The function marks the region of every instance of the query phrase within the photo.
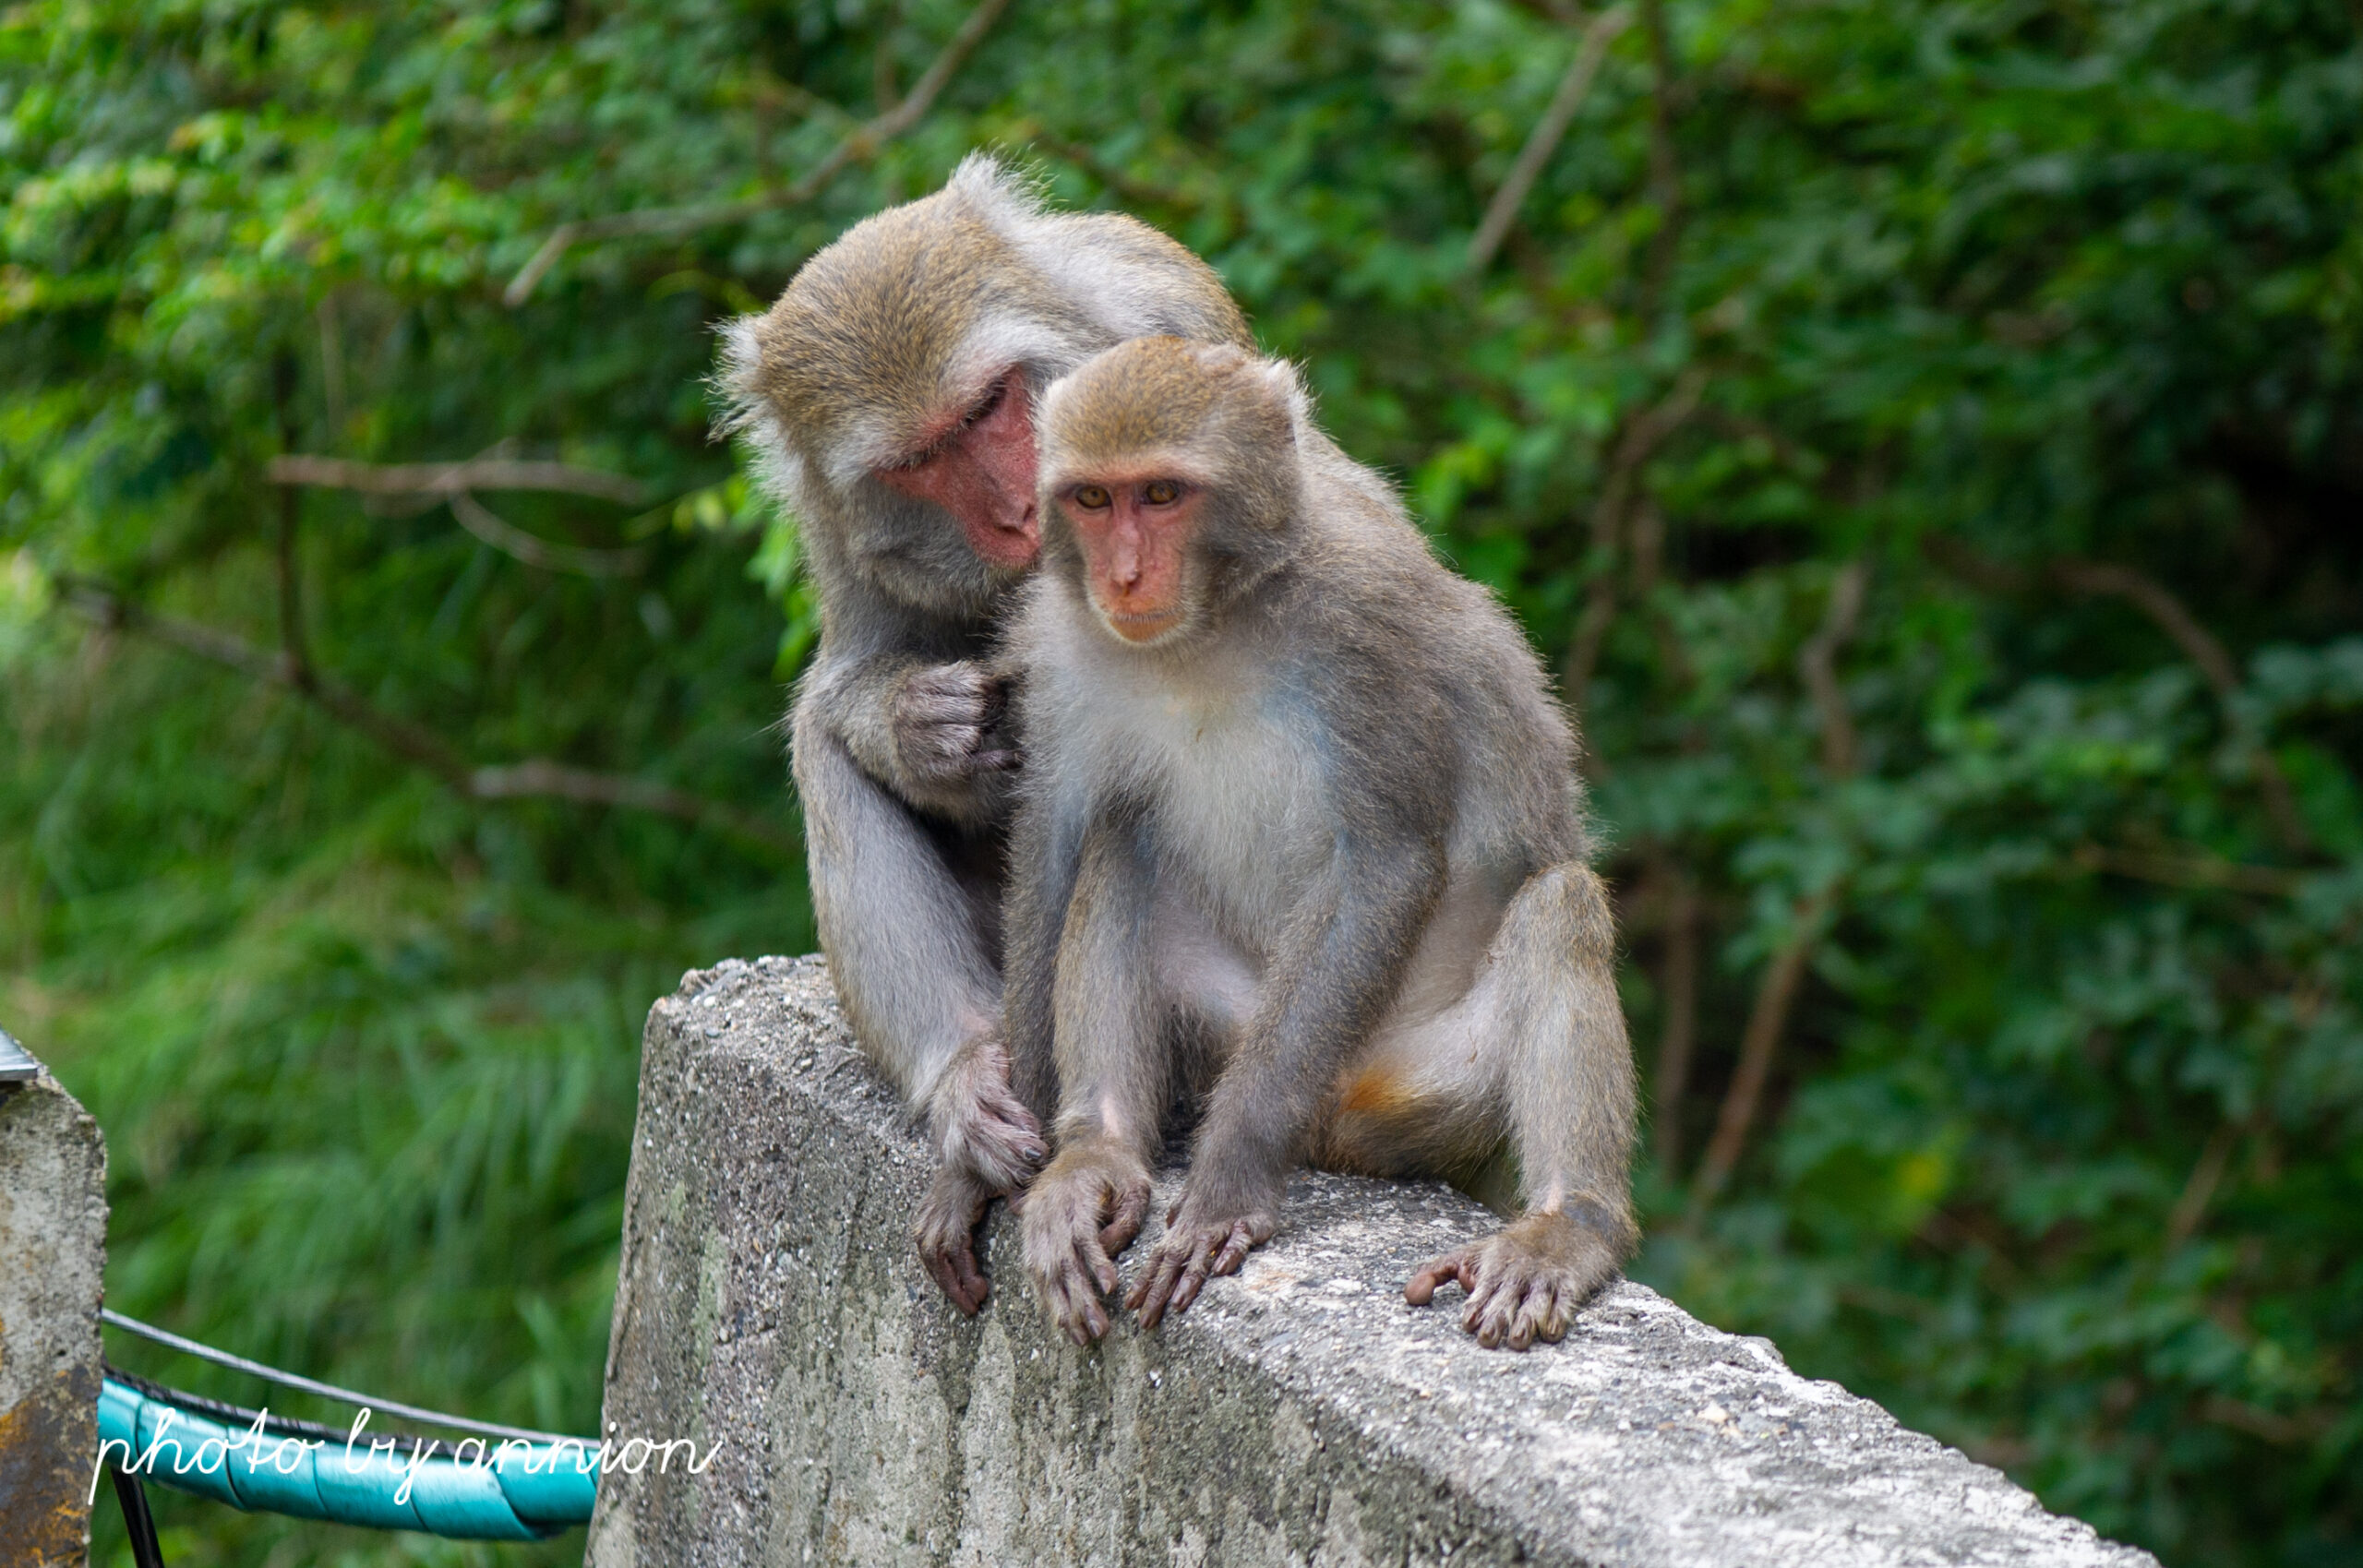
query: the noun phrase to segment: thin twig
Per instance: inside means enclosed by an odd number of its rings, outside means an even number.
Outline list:
[[[273,459],[266,471],[272,483],[349,490],[371,495],[446,497],[464,491],[513,490],[577,494],[632,506],[645,498],[645,487],[634,479],[558,462],[482,458],[448,463],[376,464],[318,456],[291,454]]]
[[[1800,650],[1797,665],[1818,714],[1822,762],[1826,773],[1834,779],[1852,776],[1857,766],[1856,732],[1835,671],[1836,652],[1853,635],[1862,604],[1866,580],[1865,564],[1859,557],[1844,564],[1833,578],[1823,624]]]
[[[2083,593],[2114,595],[2125,598],[2150,617],[2178,647],[2221,699],[2229,700],[2237,694],[2241,681],[2224,645],[2191,615],[2174,594],[2155,580],[2128,566],[2069,557],[2053,560],[2050,574],[2064,586]]]
[[[1577,48],[1551,101],[1528,138],[1502,186],[1497,190],[1469,245],[1466,267],[1470,273],[1481,272],[1489,266],[1521,207],[1585,100],[1609,47],[1633,20],[1629,6],[1619,5],[1599,14],[1584,29]]]
[[[503,292],[504,304],[515,308],[529,299],[539,281],[575,244],[638,234],[678,233],[741,221],[771,209],[808,201],[848,164],[869,157],[918,123],[1010,4],[1012,0],[980,0],[957,32],[900,102],[858,126],[792,185],[739,200],[645,209],[562,223],[558,225]]]
[[[572,768],[539,758],[500,767],[476,767],[449,740],[412,722],[385,712],[315,669],[300,683],[285,661],[231,633],[148,610],[99,583],[69,577],[59,583],[75,607],[101,627],[134,632],[270,686],[296,693],[392,752],[433,773],[462,797],[480,800],[546,797],[645,810],[717,829],[795,859],[802,851],[794,834],[735,808],[645,780]]]
[[[2238,701],[2243,684],[2225,645],[2162,583],[2130,566],[2069,557],[2048,562],[2046,576],[2054,582],[2075,592],[2121,597],[2148,616],[2198,670],[2223,709],[2225,722],[2237,735],[2249,726]],[[2251,754],[2257,785],[2277,835],[2291,854],[2307,855],[2315,847],[2285,775],[2262,736],[2252,736]],[[2026,573],[1980,556],[1949,540],[1930,536],[1923,547],[1941,568],[1979,586],[1997,592],[2022,592],[2030,583]]]
[[[2171,1251],[2193,1236],[2219,1183],[2243,1128],[2241,1124],[2227,1120],[2217,1127],[2203,1147],[2170,1214],[2166,1228],[2166,1249]]]
[[[2200,890],[2225,890],[2271,897],[2290,897],[2306,883],[2306,873],[2285,868],[2243,864],[2200,853],[2183,855],[2109,848],[2086,843],[2071,851],[2070,860],[2079,869],[2110,874],[2165,886]]]
[[[1645,320],[1654,316],[1667,282],[1686,215],[1682,192],[1680,167],[1673,135],[1674,110],[1672,49],[1661,0],[1641,0],[1651,62],[1649,183],[1651,200],[1658,209],[1659,225],[1649,243],[1637,314]]]
[[[453,515],[474,537],[528,565],[546,570],[569,571],[589,576],[623,576],[636,572],[644,565],[648,555],[644,548],[599,549],[552,543],[518,528],[486,509],[470,491],[461,490],[450,493],[448,498]]]
[[[1836,890],[1832,886],[1802,899],[1793,911],[1792,935],[1777,952],[1762,978],[1742,1036],[1737,1070],[1720,1109],[1717,1123],[1692,1185],[1691,1212],[1695,1216],[1715,1199],[1728,1180],[1742,1154],[1788,1017],[1825,921],[1834,904]]]
[[[1589,521],[1592,551],[1598,562],[1562,669],[1562,690],[1570,704],[1582,701],[1616,606],[1614,563],[1624,518],[1646,461],[1697,411],[1708,379],[1705,370],[1694,365],[1685,370],[1663,401],[1626,422],[1615,443],[1608,474]]]

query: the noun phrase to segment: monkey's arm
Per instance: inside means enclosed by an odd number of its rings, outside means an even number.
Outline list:
[[[1235,1271],[1250,1249],[1273,1235],[1288,1173],[1343,1060],[1391,1004],[1418,940],[1443,892],[1446,869],[1441,844],[1406,832],[1360,841],[1340,833],[1330,895],[1303,913],[1277,955],[1237,1053],[1217,1082],[1198,1136],[1184,1190],[1149,1265],[1126,1299],[1153,1328],[1167,1310],[1185,1311],[1208,1276]]]
[[[1081,868],[1089,808],[1077,802],[1026,798],[1022,801],[1011,832],[1003,915],[1005,935],[1002,1007],[1003,1038],[1011,1059],[1013,1084],[1022,1100],[1047,1127],[1055,1119],[1058,1087],[1055,1059],[1055,994],[1060,950]],[[1038,778],[1056,778],[1055,758],[1046,758]]]
[[[1089,827],[1046,856],[1045,909],[1018,916],[1043,920],[1038,941],[1056,954],[1048,964],[1036,953],[1025,983],[1005,992],[1009,1005],[1031,1015],[1029,1055],[1047,1042],[1054,1054],[1060,1108],[1054,1131],[1058,1152],[1029,1191],[1024,1212],[1026,1263],[1057,1325],[1079,1346],[1098,1338],[1109,1325],[1102,1297],[1119,1283],[1112,1258],[1138,1234],[1150,1195],[1149,1158],[1158,1141],[1171,1076],[1164,1050],[1151,940],[1153,890],[1140,830],[1121,812],[1097,813]]]

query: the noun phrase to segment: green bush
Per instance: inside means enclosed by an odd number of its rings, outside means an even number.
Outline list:
[[[684,965],[812,941],[773,722],[815,629],[794,541],[708,437],[713,326],[773,296],[801,260],[860,214],[928,189],[972,146],[1009,149],[1066,205],[1121,205],[1169,228],[1221,269],[1270,348],[1304,363],[1347,449],[1397,474],[1445,554],[1512,602],[1582,707],[1594,797],[1631,947],[1625,990],[1653,1098],[1644,1278],[2008,1469],[2047,1501],[2180,1563],[2334,1563],[2363,1551],[2363,55],[2353,9],[2320,1],[1687,0],[1585,13],[1559,2],[903,3],[330,6],[27,0],[0,30],[0,1017],[52,1061],[111,1134],[114,1303],[254,1356],[482,1416],[588,1430],[595,1418],[641,1012]],[[162,1498],[174,1563],[566,1558],[296,1525]],[[510,456],[630,476],[638,489],[407,497],[271,482],[287,452],[387,464]],[[1528,192],[1470,248],[1529,137],[1589,48],[1599,63]],[[124,1341],[126,1364],[248,1403],[261,1389]],[[864,123],[942,81],[908,125]],[[100,1561],[128,1562],[103,1507]]]

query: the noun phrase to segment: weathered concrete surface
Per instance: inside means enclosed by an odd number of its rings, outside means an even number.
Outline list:
[[[89,1491],[96,1447],[96,1406],[102,1378],[100,1316],[106,1214],[104,1146],[95,1121],[45,1073],[29,1083],[0,1086],[0,1560],[30,1568],[59,1568],[86,1561],[89,1538]]]
[[[1711,1330],[1645,1287],[1620,1284],[1589,1309],[1564,1344],[1521,1356],[1481,1350],[1457,1328],[1457,1310],[1407,1308],[1398,1290],[1413,1262],[1493,1224],[1474,1203],[1443,1188],[1305,1176],[1292,1186],[1282,1234],[1156,1336],[1121,1325],[1090,1353],[1054,1340],[1019,1277],[1008,1217],[990,1236],[997,1297],[976,1323],[961,1322],[919,1274],[905,1235],[929,1161],[851,1046],[819,963],[770,959],[691,973],[649,1020],[606,1394],[608,1435],[722,1444],[702,1476],[677,1463],[605,1478],[588,1542],[594,1568],[816,1563],[1574,1564],[1629,1565],[2147,1564],[2153,1560],[2043,1511],[2024,1490],[1834,1385],[1792,1374],[1769,1343]]]

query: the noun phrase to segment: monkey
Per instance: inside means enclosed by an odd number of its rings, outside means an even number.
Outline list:
[[[1041,1156],[1048,1085],[1014,1083],[999,1035],[1002,855],[1018,751],[1005,714],[1006,687],[985,664],[998,623],[1038,553],[1034,411],[1050,381],[1115,341],[1152,333],[1249,345],[1247,322],[1213,270],[1178,242],[1122,214],[1048,212],[1027,186],[989,155],[970,154],[939,192],[867,218],[807,260],[769,310],[725,328],[723,431],[746,437],[762,483],[795,521],[819,604],[821,634],[787,720],[792,773],[803,810],[813,907],[834,985],[863,1050],[923,1120],[941,1164],[912,1229],[922,1265],[958,1309],[973,1316],[989,1294],[972,1236],[992,1197],[1016,1190]]]
[[[1113,346],[1048,389],[1039,421],[1044,559],[1005,635],[1028,752],[1012,839],[1003,1026],[1014,1059],[1051,1055],[1058,1091],[1050,1159],[1035,1176],[1019,1212],[1024,1263],[1056,1328],[1081,1347],[1106,1334],[1118,1255],[1140,1232],[1169,1110],[1194,1095],[1202,1106],[1178,1203],[1123,1302],[1150,1331],[1277,1231],[1287,1174],[1299,1162],[1356,1175],[1443,1175],[1472,1189],[1513,1167],[1518,1212],[1500,1231],[1424,1263],[1404,1287],[1416,1307],[1450,1281],[1466,1293],[1463,1326],[1489,1349],[1554,1340],[1637,1245],[1627,1172],[1636,1114],[1633,1068],[1613,975],[1613,925],[1602,880],[1590,869],[1573,730],[1528,641],[1494,596],[1440,563],[1390,487],[1317,429],[1298,372],[1235,347],[1161,337]]]

